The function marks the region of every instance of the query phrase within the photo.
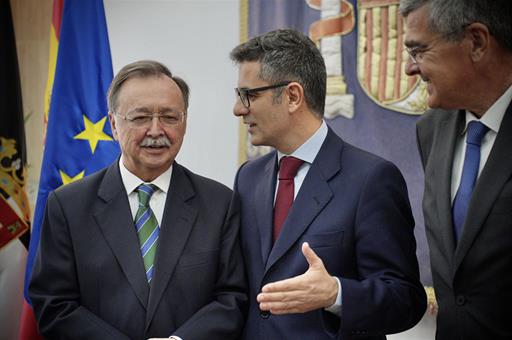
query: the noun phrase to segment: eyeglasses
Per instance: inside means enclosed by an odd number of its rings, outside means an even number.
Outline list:
[[[292,82],[290,81],[285,81],[276,84],[262,87],[254,88],[235,88],[235,91],[245,108],[249,108],[250,106],[250,96],[251,94],[265,91],[281,87],[286,86]]]
[[[405,48],[406,51],[409,55],[413,63],[413,64],[417,65],[421,63],[423,59],[424,55],[424,53],[431,49],[432,48],[425,48],[420,46],[416,46],[416,47],[409,48]]]
[[[409,55],[413,63],[413,64],[418,65],[422,62],[424,57],[425,53],[429,51],[434,47],[434,43],[442,39],[438,37],[438,38],[432,40],[430,43],[426,44],[421,44],[417,46],[404,48],[406,49],[405,50]]]
[[[177,125],[183,123],[185,115],[185,113],[181,111],[173,110],[166,110],[162,112],[149,113],[144,110],[136,110],[130,112],[125,115],[114,113],[116,115],[125,120],[130,125],[134,127],[148,127],[151,125],[153,118],[157,118],[161,124],[168,127]]]

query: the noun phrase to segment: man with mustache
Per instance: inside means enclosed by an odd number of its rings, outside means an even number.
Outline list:
[[[240,334],[244,320],[243,311],[246,300],[244,270],[238,241],[239,213],[236,201],[232,201],[230,189],[209,179],[196,175],[174,161],[181,147],[186,128],[189,88],[181,78],[175,76],[162,64],[152,61],[139,61],[123,67],[114,79],[108,93],[109,115],[114,138],[119,141],[122,156],[108,168],[59,189],[49,195],[38,254],[29,289],[41,334],[50,339],[144,339],[162,337],[187,340],[206,339],[234,339]]]
[[[421,77],[427,88],[429,109],[417,123],[418,146],[425,173],[425,186],[423,205],[427,238],[429,246],[433,280],[438,306],[436,340],[475,340],[488,339],[499,340],[512,339],[512,318],[509,310],[512,305],[512,35],[512,0],[401,0],[400,9],[406,23],[405,45],[410,56],[406,69],[408,75]]]

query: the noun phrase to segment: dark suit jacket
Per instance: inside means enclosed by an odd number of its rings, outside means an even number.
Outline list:
[[[451,178],[455,144],[457,135],[463,132],[465,121],[465,112],[434,110],[428,112],[418,121],[417,128],[418,145],[425,172],[425,188],[423,205],[427,238],[429,244],[434,286],[439,307],[437,322],[437,340],[479,339],[512,339],[512,229],[512,104],[506,113],[489,157],[474,189],[463,230],[457,246],[454,239],[452,219],[451,188]]]
[[[247,299],[243,266],[238,239],[239,223],[239,208],[235,201],[231,203],[231,190],[220,184],[194,174],[175,162],[164,212],[155,260],[156,270],[150,288],[147,282],[138,239],[117,162],[108,168],[57,190],[49,195],[39,249],[30,285],[29,292],[42,334],[49,339],[144,339],[151,337],[167,337],[174,333],[185,340],[237,338],[243,326],[244,316],[242,310]]]
[[[345,143],[330,130],[302,185],[276,243],[272,246],[273,205],[277,168],[276,151],[246,164],[239,169],[235,184],[235,194],[240,197],[242,209],[241,240],[249,282],[249,316],[244,332],[244,339],[330,339],[336,337],[344,339],[385,339],[384,334],[402,331],[415,325],[423,315],[426,308],[425,292],[419,280],[413,231],[414,224],[405,183],[399,171],[393,164]],[[342,307],[341,318],[323,310],[316,310],[308,313],[278,316],[260,312],[256,298],[264,284],[303,274],[309,267],[301,251],[301,246],[306,240],[322,259],[329,273],[340,278],[342,289]]]

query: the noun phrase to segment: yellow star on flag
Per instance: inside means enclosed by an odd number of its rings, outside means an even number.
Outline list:
[[[97,145],[100,140],[109,141],[114,140],[108,135],[103,132],[104,127],[107,117],[103,117],[102,119],[95,123],[92,122],[83,114],[85,129],[73,138],[76,139],[86,140],[89,142],[93,155],[97,146]]]
[[[76,181],[84,177],[85,170],[79,173],[75,176],[73,177],[71,177],[61,170],[59,170],[59,171],[63,185],[65,185]]]

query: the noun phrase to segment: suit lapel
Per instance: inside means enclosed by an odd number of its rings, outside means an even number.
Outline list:
[[[469,205],[468,212],[459,244],[455,254],[455,269],[459,266],[483,225],[494,204],[505,184],[510,178],[512,174],[512,152],[509,151],[512,144],[512,102],[508,108],[505,114],[491,152],[477,182]]]
[[[149,293],[149,286],[146,278],[144,266],[139,249],[139,244],[126,192],[121,179],[118,162],[116,162],[109,167],[99,188],[98,195],[104,203],[100,208],[93,212],[94,217],[119,264],[128,281],[133,289],[142,306],[146,309]]]
[[[328,134],[317,156],[311,165],[309,170],[299,191],[287,218],[284,222],[280,236],[273,247],[268,259],[265,270],[267,272],[297,241],[310,225],[313,220],[324,208],[333,196],[333,193],[327,181],[340,171],[340,163],[342,147],[342,141],[329,129]]]
[[[150,291],[148,309],[146,316],[146,328],[148,328],[160,301],[166,289],[187,242],[188,238],[198,214],[197,209],[186,202],[195,195],[193,187],[181,166],[174,162],[172,177],[166,201],[159,237],[157,251],[155,259],[155,272]]]
[[[434,179],[435,183],[433,188],[436,188],[436,203],[439,214],[439,224],[431,226],[435,233],[441,234],[448,259],[452,260],[455,249],[455,242],[453,230],[453,225],[451,195],[452,167],[456,142],[459,135],[462,131],[464,126],[464,119],[463,112],[457,112],[455,111],[448,114],[446,119],[441,123],[436,144],[432,149],[438,151],[432,155],[436,159],[432,162],[436,168]]]
[[[277,174],[277,154],[274,150],[265,165],[260,184],[256,186],[254,193],[254,197],[253,201],[255,205],[257,230],[260,238],[260,247],[262,259],[262,263],[265,265],[267,263],[268,257],[272,248],[273,238],[273,212],[275,189]]]

